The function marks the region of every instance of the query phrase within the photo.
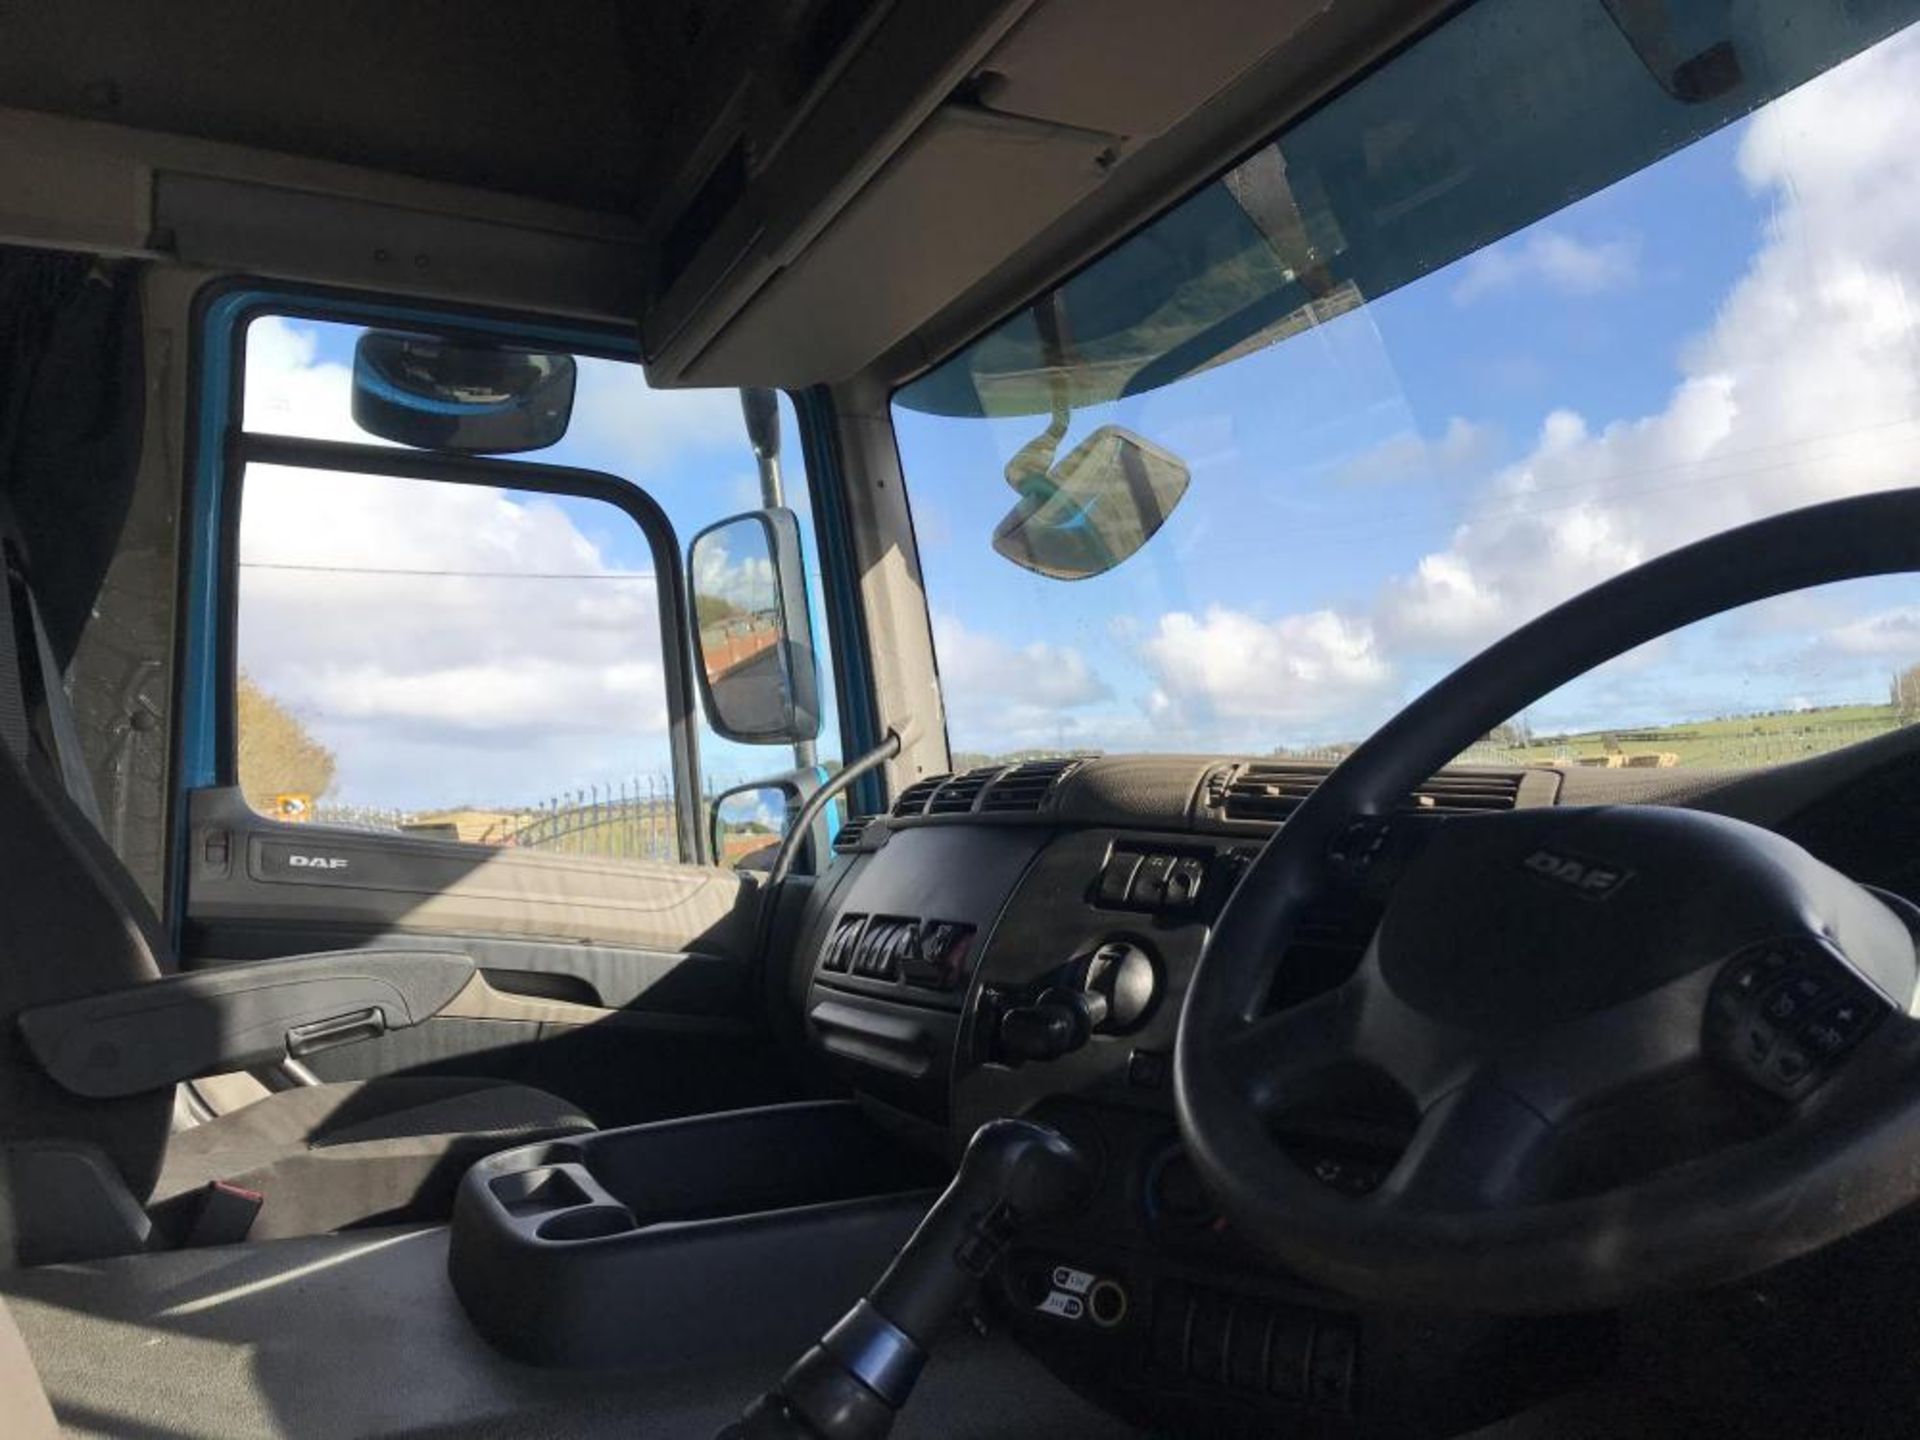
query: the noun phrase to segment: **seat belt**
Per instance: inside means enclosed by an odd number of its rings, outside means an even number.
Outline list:
[[[25,559],[9,507],[0,499],[0,550],[4,551],[4,573],[0,575],[0,738],[26,768],[33,740],[28,712],[27,663],[33,664],[46,710],[53,761],[69,798],[99,831],[102,819],[91,775],[87,767],[70,698],[25,567]],[[22,653],[23,637],[29,651]]]
[[[24,767],[27,761],[30,739],[24,674],[21,668],[14,598],[14,567],[12,563],[12,547],[5,542],[4,532],[0,530],[0,741]]]

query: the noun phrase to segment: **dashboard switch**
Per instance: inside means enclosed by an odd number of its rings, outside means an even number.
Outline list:
[[[1133,879],[1128,895],[1128,904],[1143,909],[1160,909],[1167,903],[1169,878],[1175,863],[1175,857],[1165,854],[1148,854],[1142,859]]]
[[[1355,1334],[1350,1327],[1337,1321],[1319,1325],[1313,1344],[1309,1383],[1310,1398],[1321,1404],[1343,1406],[1351,1393],[1356,1356]]]
[[[1129,896],[1142,858],[1137,852],[1115,849],[1110,855],[1101,873],[1097,889],[1097,903],[1106,908],[1125,908],[1129,903]]]
[[[1300,1311],[1282,1310],[1276,1314],[1268,1336],[1268,1388],[1270,1393],[1285,1398],[1302,1398],[1308,1393],[1308,1371],[1314,1348],[1315,1324],[1310,1316]]]
[[[1783,1099],[1795,1099],[1816,1085],[1890,1008],[1843,960],[1809,937],[1762,945],[1729,961],[1716,979],[1707,1004],[1704,1038],[1725,1064],[1751,1082]]]
[[[1205,866],[1198,858],[1187,857],[1176,860],[1169,874],[1165,894],[1165,903],[1169,909],[1191,910],[1199,905],[1205,876]]]

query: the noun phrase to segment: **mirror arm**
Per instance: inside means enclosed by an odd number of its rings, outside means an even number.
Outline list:
[[[763,948],[771,933],[776,894],[790,872],[802,846],[825,807],[855,781],[899,754],[904,743],[900,729],[890,729],[886,737],[877,745],[838,770],[807,798],[784,837],[768,874],[764,892],[768,898],[762,909],[759,948]]]

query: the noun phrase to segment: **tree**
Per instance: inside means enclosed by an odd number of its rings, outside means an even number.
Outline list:
[[[237,732],[239,781],[246,800],[258,813],[272,814],[276,795],[300,794],[318,799],[330,788],[336,771],[336,756],[308,732],[297,716],[243,671],[238,678]]]
[[[721,596],[696,592],[694,597],[697,625],[703,628],[742,616],[746,613],[736,603]]]

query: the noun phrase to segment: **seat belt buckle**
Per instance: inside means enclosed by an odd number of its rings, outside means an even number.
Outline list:
[[[264,1194],[227,1182],[217,1180],[208,1183],[203,1192],[201,1205],[185,1242],[190,1248],[235,1244],[244,1241],[264,1203]]]

